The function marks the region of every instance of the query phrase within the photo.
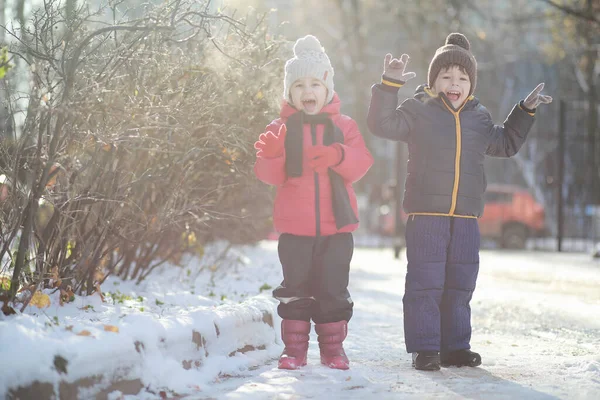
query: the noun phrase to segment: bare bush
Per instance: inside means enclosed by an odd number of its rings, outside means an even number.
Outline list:
[[[261,238],[269,227],[268,212],[269,192],[254,179],[250,168],[254,158],[252,142],[276,111],[274,88],[279,87],[281,66],[277,61],[278,43],[268,38],[260,15],[237,20],[221,13],[211,13],[196,1],[175,1],[155,9],[137,10],[138,19],[120,23],[99,23],[106,10],[91,12],[84,8],[73,11],[68,20],[54,0],[34,17],[31,29],[11,33],[19,42],[9,51],[28,63],[33,81],[24,128],[16,143],[3,142],[3,168],[13,184],[9,212],[3,212],[1,260],[11,260],[12,278],[11,295],[23,284],[48,282],[54,267],[63,285],[71,285],[76,292],[92,293],[110,272],[129,279],[142,280],[153,268],[166,261],[177,263],[185,251],[201,252],[206,242],[222,238],[234,243],[248,243]]]

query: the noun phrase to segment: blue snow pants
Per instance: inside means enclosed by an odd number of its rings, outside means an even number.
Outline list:
[[[480,234],[477,219],[440,216],[415,215],[408,218],[406,230],[407,271],[403,301],[405,341],[407,352],[428,351],[451,351],[470,348],[471,330],[471,315],[470,302],[476,283],[479,267]]]

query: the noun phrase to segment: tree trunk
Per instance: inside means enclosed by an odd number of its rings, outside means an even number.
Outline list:
[[[5,12],[6,4],[5,0],[0,0],[0,26],[5,26]],[[0,29],[0,48],[4,43],[4,29]]]
[[[17,0],[15,7],[16,15],[17,15],[17,19],[21,26],[22,27],[26,26],[25,25],[25,15],[24,10],[25,0]]]
[[[593,24],[587,22],[585,33],[587,61],[586,68],[586,78],[589,89],[587,95],[588,106],[587,127],[587,134],[589,142],[589,163],[592,167],[591,169],[592,173],[591,182],[592,186],[591,191],[591,201],[597,204],[599,196],[598,193],[600,176],[599,163],[597,159],[597,141],[596,134],[598,128],[597,95],[596,89],[595,68],[598,56],[596,46],[594,42],[595,30]],[[593,17],[593,0],[587,0],[587,7],[586,11],[589,16]]]
[[[75,0],[66,0],[65,7],[66,14],[67,18],[68,21],[72,21],[74,16],[76,7],[77,5],[77,1]]]

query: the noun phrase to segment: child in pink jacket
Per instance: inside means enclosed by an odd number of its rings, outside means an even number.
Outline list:
[[[335,369],[349,369],[349,362],[342,345],[347,333],[347,324],[352,315],[353,302],[348,291],[349,269],[354,247],[352,233],[358,226],[356,195],[351,185],[365,175],[373,161],[354,120],[340,113],[340,101],[333,87],[333,70],[328,57],[316,37],[309,35],[297,40],[294,46],[294,56],[285,64],[284,97],[279,118],[270,123],[254,146],[258,150],[254,170],[258,178],[265,183],[278,186],[274,207],[274,226],[280,234],[278,250],[283,272],[283,282],[272,294],[279,300],[278,313],[282,319],[282,337],[285,347],[279,361],[279,369],[295,369],[306,364],[311,318],[315,323],[322,363]]]

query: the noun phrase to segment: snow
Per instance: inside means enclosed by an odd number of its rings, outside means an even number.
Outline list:
[[[276,360],[283,347],[278,336],[280,320],[275,316],[275,330],[263,323],[252,323],[264,309],[275,310],[276,305],[269,292],[281,281],[276,242],[266,241],[256,246],[236,247],[225,263],[210,258],[221,253],[222,243],[210,250],[202,260],[188,259],[183,268],[165,266],[138,285],[111,277],[102,285],[102,291],[114,293],[104,304],[98,295],[86,297],[77,296],[74,302],[60,307],[57,294],[51,294],[51,306],[45,309],[30,307],[21,315],[0,318],[0,394],[10,385],[26,384],[36,379],[54,382],[61,378],[71,382],[101,370],[112,371],[116,376],[140,378],[145,388],[136,396],[124,395],[116,390],[107,396],[111,399],[158,399],[160,390],[185,399],[289,399],[312,398],[446,399],[467,398],[504,399],[600,399],[600,263],[586,254],[568,254],[482,250],[478,285],[472,302],[473,324],[472,349],[482,354],[483,364],[478,368],[444,368],[438,372],[414,371],[404,347],[402,312],[402,298],[406,266],[404,253],[395,261],[392,249],[355,249],[349,287],[356,306],[345,345],[352,367],[347,371],[332,370],[320,365],[316,336],[312,330],[308,366],[296,371],[278,370]],[[190,340],[190,327],[206,335],[208,358],[200,353],[201,367],[184,370],[181,359],[198,359],[198,350]],[[52,367],[56,353],[69,359],[68,375],[61,375]],[[258,337],[265,349],[227,356]],[[211,341],[210,332],[214,332],[214,324],[219,325],[220,341]],[[93,397],[94,388],[79,392],[80,398]],[[138,353],[133,345],[137,340],[144,343],[144,350]],[[106,331],[105,325],[118,327],[118,332]],[[92,336],[77,336],[83,330],[88,330]]]

